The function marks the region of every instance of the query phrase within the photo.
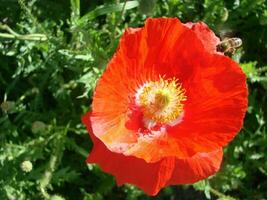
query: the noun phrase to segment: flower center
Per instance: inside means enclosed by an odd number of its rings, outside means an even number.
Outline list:
[[[179,117],[183,111],[183,102],[186,100],[185,91],[180,83],[175,78],[166,80],[162,78],[158,81],[152,81],[145,84],[140,90],[137,94],[137,103],[142,107],[145,118],[152,120],[158,123],[168,123],[173,121]]]

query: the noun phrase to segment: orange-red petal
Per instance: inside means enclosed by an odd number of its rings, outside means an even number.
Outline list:
[[[167,157],[155,163],[148,163],[141,159],[131,156],[125,156],[122,154],[113,152],[108,149],[92,132],[90,117],[91,113],[88,113],[82,117],[83,124],[84,123],[94,143],[93,149],[87,159],[87,163],[96,163],[105,171],[115,176],[118,185],[121,185],[125,183],[130,183],[136,185],[150,195],[156,195],[160,190],[162,188],[169,185],[178,184],[189,184],[204,179],[218,171],[222,158],[222,151],[221,149],[208,153],[198,153],[191,158],[183,159],[176,159],[173,157]]]
[[[187,95],[188,99],[185,105],[185,113],[183,123],[181,123],[176,126],[169,128],[168,133],[174,137],[179,138],[190,148],[192,152],[200,152],[211,151],[225,145],[230,142],[239,131],[242,126],[243,120],[247,107],[247,97],[248,93],[246,85],[246,78],[239,65],[229,58],[224,56],[214,54],[203,57],[202,56],[203,62],[200,69],[188,84],[187,91]]]
[[[210,30],[208,26],[203,22],[199,22],[195,23],[190,22],[185,24],[183,24],[192,30],[194,31],[197,36],[201,41],[203,43],[204,47],[207,51],[211,53],[216,53],[221,54],[223,53],[217,52],[217,46],[220,42],[220,39],[216,36],[212,30]]]
[[[121,39],[119,48],[107,67],[105,72],[98,82],[93,99],[92,112],[91,118],[93,133],[112,151],[138,157],[148,162],[156,162],[166,157],[175,157],[181,159],[191,157],[200,152],[211,152],[227,144],[240,130],[247,105],[247,97],[246,78],[238,65],[230,59],[224,56],[211,53],[216,42],[209,29],[202,24],[196,25],[192,30],[183,25],[178,19],[169,18],[147,19],[145,28],[127,29]],[[187,98],[184,108],[184,116],[181,122],[173,127],[168,127],[157,137],[144,137],[136,132],[142,121],[142,115],[131,113],[136,90],[144,83],[151,80],[158,80],[160,76],[168,78],[177,78],[185,89]],[[213,37],[212,41],[203,42],[205,33]]]
[[[163,187],[167,185],[193,183],[209,176],[218,171],[222,158],[222,147],[231,141],[241,128],[247,105],[247,95],[246,78],[239,65],[227,57],[216,52],[216,46],[219,40],[211,30],[203,23],[184,25],[177,19],[171,18],[160,18],[156,19],[148,19],[144,27],[135,29],[130,28],[126,30],[121,39],[118,50],[109,63],[105,72],[98,82],[93,98],[92,113],[84,115],[83,120],[89,132],[94,144],[93,150],[86,161],[99,164],[103,170],[116,176],[117,184],[131,183],[143,189],[147,194],[154,195]],[[157,81],[162,77],[167,79],[174,78],[179,81],[184,89],[187,99],[184,103],[184,109],[180,121],[173,124],[159,124],[152,128],[146,127],[143,117],[142,111],[135,101],[137,90],[145,83],[151,81]]]

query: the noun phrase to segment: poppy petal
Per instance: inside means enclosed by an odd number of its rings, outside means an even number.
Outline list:
[[[185,112],[183,122],[178,125],[168,129],[168,133],[174,137],[183,141],[188,147],[189,145],[192,152],[207,152],[212,151],[220,147],[224,146],[232,140],[239,131],[242,126],[247,106],[247,97],[248,93],[246,85],[246,77],[237,63],[224,56],[213,54],[215,55],[209,55],[206,58],[199,71],[192,80],[188,83],[187,94],[188,98],[185,105]]]
[[[169,181],[167,185],[186,184],[191,184],[204,179],[216,173],[220,168],[221,162],[222,162],[223,152],[221,148],[220,148],[216,150],[208,153],[198,153],[193,156],[194,157],[183,159],[176,159],[175,166],[172,176]]]
[[[144,28],[134,29],[128,29],[122,37],[118,51],[112,59],[103,75],[98,82],[92,107],[93,111],[91,118],[93,133],[112,151],[135,156],[149,162],[156,162],[167,156],[173,156],[180,159],[190,157],[200,152],[211,152],[225,145],[234,137],[241,127],[247,104],[247,90],[245,80],[245,76],[238,65],[227,57],[205,51],[203,43],[194,31],[181,24],[178,19],[160,18],[147,20]],[[133,115],[132,121],[129,122],[129,114],[132,102],[138,87],[147,81],[158,80],[160,75],[167,78],[178,77],[186,91],[187,100],[185,104],[183,122],[173,127],[169,127],[160,132],[156,131],[152,135],[140,135],[136,130],[140,125],[141,115]],[[158,148],[163,149],[159,154]]]
[[[208,26],[203,22],[199,22],[195,23],[190,22],[185,24],[184,25],[194,31],[198,38],[200,39],[204,46],[207,51],[211,53],[216,53],[221,54],[223,53],[217,52],[217,46],[220,42],[220,39],[216,36],[212,30],[210,30]]]
[[[179,184],[186,184],[195,182],[203,179],[215,173],[219,169],[222,157],[222,151],[221,149],[208,153],[199,153],[191,158],[183,159],[176,159],[173,157],[168,157],[154,163],[148,163],[141,159],[131,156],[125,156],[122,154],[110,151],[92,132],[90,117],[91,113],[88,113],[82,117],[82,121],[86,126],[91,138],[92,138],[94,145],[93,149],[87,159],[87,163],[97,163],[105,172],[110,173],[116,177],[116,181],[119,186],[125,183],[130,183],[135,185],[144,190],[148,195],[156,195],[160,190],[162,188],[168,185]]]
[[[103,75],[99,80],[94,94],[92,106],[93,112],[91,118],[93,131],[96,136],[105,143],[110,150],[118,152],[123,152],[138,141],[138,137],[136,131],[128,129],[126,126],[129,114],[129,109],[132,99],[135,95],[137,89],[148,80],[155,80],[159,79],[159,75],[166,76],[170,75],[172,67],[170,64],[165,70],[162,66],[165,64],[159,62],[167,62],[171,53],[170,46],[174,49],[175,41],[179,39],[188,29],[182,25],[178,19],[167,19],[161,18],[159,19],[148,19],[144,29],[128,29],[122,37],[119,48],[117,52],[109,63],[106,70]],[[185,52],[190,52],[189,46]],[[157,49],[161,49],[160,53]],[[198,42],[200,46],[202,44]],[[167,37],[169,35],[172,37]]]
[[[143,189],[147,194],[154,195],[163,187],[168,185],[193,183],[197,181],[208,177],[218,171],[223,155],[222,148],[233,139],[240,129],[242,125],[247,106],[247,96],[246,77],[237,63],[216,51],[219,40],[206,24],[202,23],[188,24],[184,25],[178,19],[170,18],[160,18],[156,19],[148,19],[143,28],[130,28],[126,30],[120,41],[119,47],[102,76],[99,80],[93,98],[92,113],[87,113],[82,119],[89,132],[94,144],[93,149],[86,162],[99,164],[103,170],[116,176],[117,184],[131,183]],[[152,118],[157,114],[168,107],[166,114],[174,115],[175,120],[170,122],[168,117],[161,122],[161,118]],[[174,92],[180,95],[180,91],[184,96],[175,102],[170,97]],[[181,108],[181,112],[175,112],[168,106],[170,102],[172,106]],[[147,104],[141,104],[143,99],[150,98]],[[168,80],[175,81],[171,89]],[[152,88],[158,93],[150,94]],[[179,86],[181,90],[177,89],[176,81]]]

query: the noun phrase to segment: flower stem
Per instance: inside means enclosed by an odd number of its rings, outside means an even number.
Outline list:
[[[116,35],[116,29],[117,27],[121,22],[123,18],[124,13],[127,1],[128,0],[125,0],[121,11],[119,20],[116,20],[116,22],[114,26],[114,31],[112,35],[112,39],[115,39]]]
[[[52,176],[53,171],[54,172],[56,164],[58,159],[58,155],[54,154],[56,155],[52,155],[50,159],[48,168],[45,172],[42,179],[41,178],[40,185],[40,189],[41,193],[45,199],[49,199],[50,197],[50,196],[46,190],[46,188],[49,184],[51,180]],[[60,152],[54,152],[58,154]]]
[[[39,33],[34,34],[30,34],[22,35],[18,33],[11,29],[8,25],[4,24],[0,24],[0,29],[7,31],[9,33],[0,33],[0,38],[11,39],[25,40],[36,41],[46,41],[48,39],[46,35],[42,34],[37,34]]]
[[[265,67],[258,68],[257,71],[260,72],[266,72],[267,70],[267,66],[263,66]]]
[[[228,200],[236,200],[236,199],[230,196],[226,195],[225,195],[222,193],[211,187],[210,186],[209,191],[221,199]]]
[[[63,154],[64,148],[64,143],[65,143],[64,139],[63,139],[67,132],[69,127],[69,123],[61,133],[59,132],[57,132],[58,137],[56,138],[54,142],[55,142],[53,146],[54,148],[49,161],[48,166],[41,180],[40,181],[40,191],[42,195],[46,200],[50,199],[50,195],[46,190],[50,183],[54,172],[56,170],[57,166],[61,160]]]

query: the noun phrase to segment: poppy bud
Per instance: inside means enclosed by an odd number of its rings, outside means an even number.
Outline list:
[[[65,200],[65,198],[60,195],[54,195],[50,197],[50,200]]]
[[[29,161],[24,161],[21,163],[21,167],[22,171],[27,173],[31,171],[33,167],[32,163]]]
[[[8,112],[14,109],[15,105],[16,104],[12,101],[4,101],[3,103],[2,101],[1,108],[4,112]]]
[[[46,128],[46,124],[41,121],[36,121],[32,123],[32,129],[31,129],[33,133],[37,133],[45,131]]]

